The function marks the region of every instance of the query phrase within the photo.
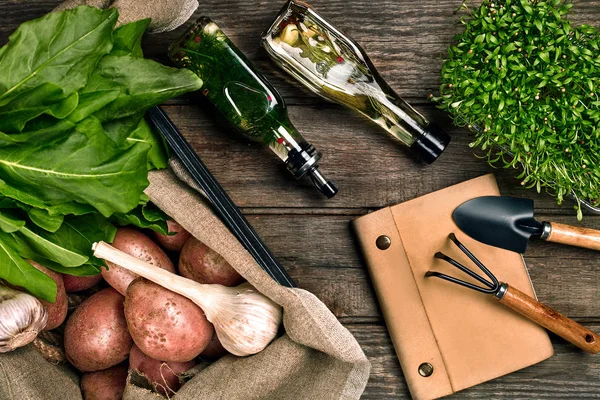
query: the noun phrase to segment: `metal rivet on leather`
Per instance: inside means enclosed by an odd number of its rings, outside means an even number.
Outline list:
[[[432,375],[434,371],[434,368],[432,364],[428,363],[422,363],[419,367],[418,371],[420,375],[424,377],[428,377]]]
[[[376,241],[376,245],[380,250],[384,250],[388,249],[391,245],[391,240],[388,236],[384,235],[382,235],[378,237]]]

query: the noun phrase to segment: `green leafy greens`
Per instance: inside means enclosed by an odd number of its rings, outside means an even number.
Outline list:
[[[568,195],[588,202],[596,206],[600,205],[600,42],[598,29],[585,25],[574,27],[566,17],[572,5],[562,0],[516,0],[494,1],[484,0],[480,7],[469,9],[469,16],[462,19],[465,29],[450,48],[442,69],[442,82],[437,100],[442,108],[449,112],[457,125],[466,126],[475,131],[476,138],[472,146],[480,146],[487,154],[489,163],[522,169],[520,176],[522,186],[546,190],[557,197],[559,203]],[[581,218],[581,208],[577,205],[578,217]]]
[[[104,262],[92,256],[91,243],[101,240],[112,242],[118,225],[133,225],[167,233],[166,216],[142,193],[148,184],[148,170],[167,167],[167,154],[162,138],[153,131],[143,117],[146,110],[171,98],[201,88],[202,81],[190,71],[169,68],[142,57],[141,40],[150,20],[137,21],[114,29],[118,15],[115,9],[103,10],[82,6],[72,10],[54,13],[23,24],[10,36],[8,44],[0,49],[0,137],[0,279],[20,287],[45,300],[54,301],[56,290],[54,281],[25,261],[30,259],[58,272],[82,276],[97,274]]]

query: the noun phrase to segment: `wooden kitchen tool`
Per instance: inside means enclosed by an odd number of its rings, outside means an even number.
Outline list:
[[[438,272],[430,271],[425,274],[426,277],[437,277],[486,294],[493,294],[500,303],[533,321],[587,352],[594,354],[600,352],[600,335],[597,334],[524,293],[506,283],[500,282],[452,233],[448,236],[456,245],[464,253],[482,270],[489,280],[479,275],[455,260],[440,252],[435,254],[436,258],[444,260],[485,286],[481,286]]]

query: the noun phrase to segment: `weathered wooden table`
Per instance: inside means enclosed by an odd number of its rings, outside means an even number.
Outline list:
[[[437,90],[439,71],[446,48],[461,28],[454,13],[461,0],[423,0],[416,2],[385,0],[312,0],[317,10],[361,43],[384,78],[394,88],[426,116],[446,127],[453,137],[451,145],[433,166],[419,164],[402,148],[374,125],[351,111],[323,101],[292,80],[272,63],[259,45],[259,36],[282,6],[283,1],[203,0],[195,16],[210,15],[271,80],[287,100],[292,120],[309,141],[324,153],[321,170],[338,184],[340,192],[333,200],[326,200],[306,181],[297,184],[268,150],[244,140],[200,107],[189,97],[170,102],[165,108],[176,123],[297,283],[317,295],[356,337],[372,363],[371,377],[364,395],[364,399],[405,398],[409,394],[349,223],[354,218],[376,209],[404,201],[494,171],[503,194],[535,198],[537,215],[577,225],[571,203],[558,207],[552,197],[521,189],[514,170],[495,170],[473,155],[468,146],[471,136],[466,130],[453,128],[446,116],[426,101],[428,94]],[[591,328],[600,331],[600,258],[596,252],[545,243],[532,245],[525,256],[539,299]],[[585,354],[554,336],[556,356],[540,364],[460,393],[456,398],[600,398],[600,357]],[[22,22],[42,15],[55,7],[61,0],[1,0],[0,5],[0,43],[5,43],[10,33]],[[146,55],[168,64],[165,54],[167,46],[180,35],[183,29],[147,38],[144,44]],[[580,23],[597,24],[600,1],[576,0],[571,18]],[[600,216],[586,216],[582,224],[600,230]]]

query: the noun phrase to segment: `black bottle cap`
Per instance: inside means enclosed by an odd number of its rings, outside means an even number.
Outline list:
[[[434,162],[442,153],[450,142],[451,137],[438,126],[434,124],[430,123],[424,131],[424,134],[415,141],[411,147],[411,149],[415,150],[423,160],[430,164]]]
[[[325,195],[328,199],[334,197],[338,193],[338,189],[334,182],[327,180],[320,172],[316,166],[309,172],[312,183],[317,187],[320,192]]]

